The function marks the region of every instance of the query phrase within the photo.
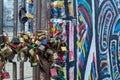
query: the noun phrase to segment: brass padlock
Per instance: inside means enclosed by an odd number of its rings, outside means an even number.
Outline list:
[[[21,48],[20,51],[21,52],[26,51],[28,49],[26,45],[25,47]]]
[[[34,49],[30,49],[29,52],[30,55],[33,56],[35,55]]]
[[[41,42],[37,40],[36,39],[35,44],[38,46],[40,46]]]
[[[66,46],[61,46],[61,51],[63,52],[67,52],[67,50]]]
[[[27,34],[23,34],[22,36],[25,41],[29,39],[29,36]]]
[[[3,57],[7,57],[11,55],[13,53],[12,49],[8,46],[6,45],[5,47],[1,49],[1,53],[0,53]]]
[[[54,53],[52,49],[48,48],[46,51],[46,53],[52,55]]]
[[[25,41],[24,40],[21,36],[19,39],[21,43]]]

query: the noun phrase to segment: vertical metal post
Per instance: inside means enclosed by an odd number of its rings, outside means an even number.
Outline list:
[[[34,36],[36,34],[37,24],[37,0],[34,0],[34,14],[35,12],[34,17],[34,21],[33,32]],[[33,80],[37,80],[37,67],[33,67]]]
[[[47,30],[47,23],[48,25],[47,20],[47,2],[46,4],[47,0],[41,0],[41,5],[42,3],[41,10],[41,29],[44,30],[42,29],[46,30],[45,29]]]
[[[34,0],[33,4],[34,2],[34,14],[35,12],[34,17],[34,22],[33,31],[34,36],[36,33],[37,21],[37,7],[36,9],[37,5],[37,0]]]
[[[24,80],[24,62],[20,62],[20,80]]]
[[[2,34],[3,28],[3,3],[4,5],[3,1],[5,0],[0,0],[0,36]]]
[[[24,80],[24,62],[20,62],[20,80]],[[26,0],[21,0],[21,7],[25,7],[26,9]],[[25,24],[21,23],[20,26],[21,24],[21,31],[25,32]]]
[[[4,0],[0,0],[0,34],[1,36],[0,37],[2,37],[3,25],[3,5],[4,7],[3,3],[4,5]],[[0,70],[0,80],[2,80],[2,76],[1,73],[2,75],[2,70]]]
[[[50,27],[49,29],[50,17],[50,6],[51,0],[48,0],[46,1],[47,5],[47,30],[49,34]]]
[[[36,6],[37,10],[36,8],[37,12],[37,30],[40,30],[41,28],[41,7],[42,3],[41,5],[41,0],[37,0],[37,8]]]
[[[18,20],[18,0],[14,0],[14,24],[13,33],[13,37],[17,37],[17,32]],[[13,80],[17,80],[17,67],[16,62],[10,62],[13,63]]]
[[[26,8],[26,0],[21,0],[21,6]],[[23,23],[21,23],[21,31],[25,32],[25,24]]]
[[[14,33],[13,37],[17,37],[17,32],[18,20],[18,0],[14,0],[14,26],[13,33]]]

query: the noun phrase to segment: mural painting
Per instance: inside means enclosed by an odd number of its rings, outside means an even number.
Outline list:
[[[120,0],[98,0],[100,1],[96,2],[96,12],[97,13],[99,14],[96,14],[96,44],[97,48],[96,47],[97,55],[97,61],[98,75],[99,73],[98,79],[101,80],[118,80],[120,79],[119,68],[120,67],[119,64],[119,35],[120,28],[119,23],[119,18],[120,20],[119,14],[118,1]],[[98,3],[99,6],[97,6]]]
[[[76,61],[77,67],[77,79],[80,80],[119,80],[120,78],[120,39],[119,35],[120,37],[120,4],[119,6],[120,0],[98,0],[94,1],[90,0],[77,0],[76,4],[77,6],[77,24],[76,31],[77,29],[77,34],[73,34],[77,36],[76,43],[73,45],[77,45],[77,50],[75,51],[75,55],[77,52],[77,63]]]
[[[77,0],[78,9],[77,12],[78,13],[77,18],[78,16],[77,22],[78,20],[77,25],[77,35],[76,33],[77,37],[77,43],[76,41],[77,45],[77,67],[78,71],[77,69],[78,73],[77,71],[78,75],[78,79],[80,80],[84,80],[85,73],[86,67],[87,69],[86,64],[88,60],[88,57],[90,49],[92,38],[93,34],[92,29],[93,28],[92,23],[92,19],[93,21],[92,16],[91,1],[92,0]]]

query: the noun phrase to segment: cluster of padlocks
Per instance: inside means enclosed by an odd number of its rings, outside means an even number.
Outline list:
[[[40,65],[41,67],[41,69],[44,64],[42,60],[42,59],[46,59],[49,64],[50,64],[50,69],[51,67],[50,72],[52,77],[56,76],[57,72],[58,73],[57,69],[61,69],[61,67],[60,66],[56,64],[56,62],[60,62],[60,63],[64,62],[64,56],[67,51],[66,42],[65,44],[64,40],[61,40],[60,36],[55,38],[50,37],[47,33],[47,31],[42,30],[38,31],[37,31],[36,35],[34,35],[31,33],[26,33],[24,32],[18,33],[18,36],[14,38],[11,39],[11,41],[7,35],[3,35],[3,38],[1,38],[0,51],[1,60],[1,64],[5,65],[7,61],[12,61],[15,55],[17,55],[17,61],[22,62],[24,62],[29,61],[31,65],[31,67],[34,67]],[[5,66],[1,66],[0,69],[1,69]]]

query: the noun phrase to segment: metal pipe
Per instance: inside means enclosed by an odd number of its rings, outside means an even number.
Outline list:
[[[33,4],[34,2],[34,14],[35,12],[34,17],[34,21],[33,32],[34,36],[36,34],[37,22],[37,0],[34,0]],[[33,80],[37,80],[37,67],[33,67]]]
[[[4,5],[4,0],[0,0],[0,36],[1,34],[0,38],[2,38],[2,35],[1,35],[3,32],[3,5],[4,7],[3,3]],[[1,73],[2,75],[2,70],[0,70],[0,80],[2,80],[2,76]]]
[[[33,33],[35,36],[36,32],[37,20],[37,8],[36,10],[37,4],[37,0],[34,0],[33,4],[34,2],[34,22],[33,26],[34,24],[33,29]]]
[[[3,30],[3,3],[4,5],[3,1],[5,0],[0,0],[0,34],[4,33],[2,32]]]
[[[14,26],[13,33],[14,33],[13,37],[17,37],[17,32],[18,20],[18,0],[14,0]]]
[[[23,8],[24,6],[26,10],[26,0],[21,0],[21,5]],[[25,32],[25,24],[23,23],[21,23],[21,31]]]
[[[20,80],[24,80],[24,62],[20,62]],[[25,7],[26,9],[26,0],[21,0],[21,7]],[[21,25],[21,31],[25,32],[25,24],[23,23],[19,24]]]
[[[17,32],[18,20],[18,0],[14,0],[14,22],[13,33],[13,37],[17,37]],[[17,80],[17,66],[16,62],[10,62],[13,63],[13,80]]]
[[[20,80],[24,80],[24,62],[20,62]]]

